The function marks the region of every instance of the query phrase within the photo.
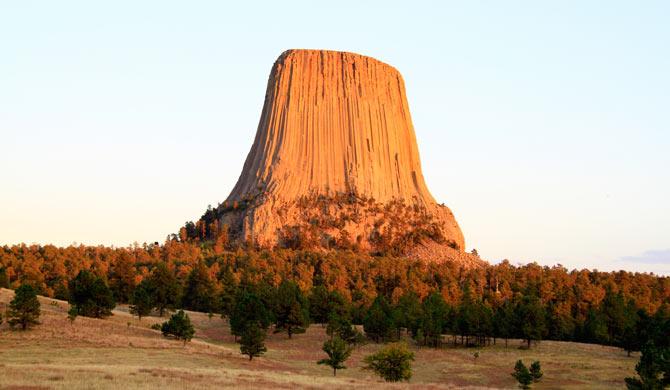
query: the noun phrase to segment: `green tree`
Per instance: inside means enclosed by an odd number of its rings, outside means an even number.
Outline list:
[[[163,323],[161,327],[161,331],[165,337],[171,336],[183,341],[184,345],[191,340],[195,333],[195,330],[188,315],[182,310],[180,310],[171,316],[169,320]]]
[[[390,336],[393,328],[393,325],[391,309],[387,301],[382,295],[378,295],[373,302],[363,320],[363,326],[366,336],[378,343],[379,342],[384,340]]]
[[[543,373],[541,369],[541,365],[539,361],[534,361],[531,365],[529,371],[531,375],[533,383],[534,382],[539,382],[543,375]]]
[[[493,329],[495,337],[503,338],[505,341],[505,349],[508,345],[508,339],[514,337],[515,331],[515,317],[513,304],[509,301],[505,301],[503,304],[497,307],[494,313],[493,324],[494,325]]]
[[[670,348],[657,347],[651,339],[642,347],[642,351],[640,359],[635,368],[639,378],[631,377],[625,378],[626,387],[630,390],[662,390],[670,387]]]
[[[152,290],[151,286],[148,280],[143,280],[135,289],[132,296],[131,300],[131,304],[129,308],[131,314],[136,314],[141,322],[142,317],[147,316],[150,314],[154,306],[153,298],[151,294]]]
[[[70,283],[70,296],[69,303],[76,308],[78,315],[97,318],[102,318],[112,315],[111,311],[115,307],[115,303],[112,292],[107,286],[103,279],[83,269]]]
[[[327,289],[322,285],[318,285],[313,287],[309,296],[309,315],[312,322],[323,324],[328,322],[330,314],[329,293]]]
[[[414,336],[419,328],[422,311],[421,301],[415,292],[411,291],[408,291],[399,298],[398,303],[393,309],[393,321],[398,329],[404,328]]]
[[[333,375],[336,376],[337,369],[345,369],[346,367],[343,363],[348,359],[351,354],[352,350],[346,342],[337,336],[324,342],[322,349],[328,356],[328,358],[320,360],[316,363],[330,366],[333,370]]]
[[[234,310],[235,303],[235,299],[238,289],[238,287],[230,267],[225,267],[220,276],[220,279],[222,286],[219,296],[219,308],[222,318],[229,318]]]
[[[257,322],[251,322],[244,330],[241,335],[240,348],[241,353],[249,356],[250,361],[255,357],[261,356],[267,349],[264,344],[266,334],[265,330],[260,327]]]
[[[441,336],[446,326],[447,315],[449,309],[442,296],[439,292],[432,292],[424,301],[422,307],[422,314],[419,321],[424,340],[422,340],[423,344],[435,347],[439,346],[441,340]]]
[[[217,310],[215,288],[214,283],[211,278],[208,269],[203,262],[199,262],[189,274],[186,283],[186,287],[182,299],[182,306],[187,309],[209,313]]]
[[[414,360],[414,354],[409,350],[405,344],[397,343],[389,345],[378,352],[372,355],[367,356],[364,360],[366,365],[363,369],[368,369],[373,371],[378,375],[387,381],[392,382],[396,382],[404,380],[408,381],[412,376],[412,369],[411,365]]]
[[[519,322],[520,326],[518,328],[521,337],[526,340],[529,349],[532,341],[538,341],[542,339],[546,333],[546,313],[538,297],[532,294],[525,294],[516,307],[516,318]]]
[[[286,280],[281,283],[277,292],[276,307],[276,332],[286,330],[290,339],[294,333],[303,333],[309,324],[309,311],[307,301],[300,290],[298,286],[295,282]]]
[[[37,298],[35,289],[30,285],[26,284],[22,284],[15,292],[15,296],[10,303],[7,315],[8,324],[13,328],[18,325],[20,326],[21,330],[25,330],[31,326],[39,324],[38,320],[40,315],[40,304]]]
[[[162,317],[167,309],[174,309],[178,307],[181,301],[182,288],[173,272],[170,271],[165,263],[161,262],[154,268],[149,279],[149,286],[151,286],[151,293],[155,306],[159,312],[159,316]]]
[[[514,371],[511,375],[518,381],[520,389],[530,389],[530,386],[533,381],[533,376],[531,373],[521,360],[518,360],[515,365]]]
[[[270,321],[268,310],[260,299],[255,293],[245,290],[240,290],[237,295],[234,309],[229,320],[231,333],[236,336],[241,336],[248,326],[253,323],[257,324],[260,328],[264,330],[268,328]]]

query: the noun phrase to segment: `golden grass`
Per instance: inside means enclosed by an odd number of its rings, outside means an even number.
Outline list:
[[[159,332],[150,329],[150,325],[166,320],[155,317],[145,318],[140,322],[128,314],[127,307],[117,307],[113,316],[103,320],[78,317],[72,326],[66,318],[67,303],[40,297],[42,305],[41,325],[27,332],[10,331],[6,324],[0,325],[0,389],[89,389],[133,389],[156,388],[203,389],[227,387],[246,388],[390,388],[369,371],[361,370],[363,357],[379,349],[380,345],[370,344],[356,349],[346,364],[348,369],[338,371],[338,377],[332,377],[330,369],[315,363],[324,356],[321,346],[326,337],[324,328],[317,325],[289,340],[285,334],[271,334],[267,340],[268,354],[251,362],[240,354],[226,323],[218,317],[210,319],[202,313],[189,313],[196,328],[196,337],[184,347],[182,343],[163,338]],[[474,349],[454,348],[434,349],[413,347],[416,354],[414,376],[409,384],[398,384],[390,387],[449,388],[515,388],[515,382],[510,373],[516,360],[540,360],[545,374],[542,381],[533,388],[601,389],[624,388],[623,377],[633,375],[638,355],[628,358],[624,352],[615,348],[575,343],[545,341],[530,350],[519,350],[520,340],[510,341],[508,350],[501,344],[481,349],[476,364],[473,358]],[[0,289],[0,308],[8,303],[13,293],[9,290]]]

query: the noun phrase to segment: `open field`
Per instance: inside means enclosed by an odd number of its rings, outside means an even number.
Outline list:
[[[108,319],[102,320],[79,317],[72,326],[66,318],[67,302],[40,297],[42,308],[41,325],[27,332],[10,331],[6,323],[0,325],[0,389],[161,388],[195,388],[202,389],[226,387],[251,388],[271,387],[276,388],[316,387],[345,388],[353,387],[388,388],[388,384],[380,380],[372,373],[361,369],[363,357],[379,349],[380,345],[370,344],[357,349],[347,363],[348,369],[339,371],[335,379],[328,367],[316,365],[316,361],[324,357],[321,346],[326,337],[325,328],[318,325],[311,326],[307,333],[296,335],[289,341],[285,333],[270,335],[267,341],[268,352],[262,357],[249,362],[239,351],[224,321],[216,317],[209,319],[205,314],[188,312],[196,328],[196,337],[185,346],[180,342],[163,338],[160,333],[149,328],[151,324],[166,320],[155,317],[144,318],[141,322],[127,313],[127,308],[120,305]],[[503,343],[479,350],[481,355],[475,364],[472,355],[476,349],[453,348],[435,349],[411,347],[415,350],[414,376],[409,384],[397,384],[397,388],[515,388],[515,381],[510,375],[516,359],[541,361],[545,376],[534,388],[603,389],[624,387],[623,378],[633,375],[638,356],[627,357],[625,352],[615,348],[575,343],[545,341],[530,350],[519,350],[520,341],[514,339],[506,350]],[[12,290],[0,289],[0,310],[3,311],[13,294]]]

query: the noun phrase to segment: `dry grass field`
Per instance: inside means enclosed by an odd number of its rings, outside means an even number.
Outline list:
[[[10,331],[6,323],[0,324],[0,389],[117,389],[158,388],[203,389],[227,387],[246,388],[405,388],[409,387],[442,389],[455,388],[516,388],[515,381],[510,375],[516,359],[540,360],[545,374],[537,389],[601,389],[624,388],[623,378],[633,375],[638,356],[629,357],[622,351],[615,348],[575,343],[545,341],[530,350],[518,350],[519,340],[511,341],[507,349],[501,344],[479,350],[481,355],[475,364],[473,360],[474,349],[455,348],[433,349],[412,347],[416,352],[412,382],[391,386],[361,368],[363,357],[379,349],[380,345],[370,344],[357,349],[347,363],[348,369],[339,371],[337,377],[333,377],[329,368],[317,365],[316,361],[324,357],[321,346],[326,337],[325,329],[317,325],[289,340],[285,334],[269,335],[267,354],[250,362],[240,352],[223,320],[200,313],[188,313],[197,328],[195,338],[185,346],[180,342],[163,338],[160,332],[150,329],[151,324],[166,320],[155,317],[144,318],[141,322],[128,314],[126,307],[118,306],[112,317],[102,320],[79,317],[72,325],[66,318],[67,302],[40,297],[42,308],[41,325],[27,332]],[[12,290],[0,289],[0,311],[4,311],[13,294]]]

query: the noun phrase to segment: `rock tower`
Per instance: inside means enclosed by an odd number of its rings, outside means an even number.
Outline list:
[[[288,50],[279,56],[270,73],[264,104],[255,138],[237,183],[225,202],[202,217],[211,233],[225,231],[233,242],[244,242],[267,248],[278,247],[346,248],[371,252],[403,254],[434,252],[441,247],[462,252],[465,240],[452,213],[446,206],[437,203],[428,190],[422,173],[417,145],[402,77],[394,67],[369,57],[346,52],[318,50]]]

